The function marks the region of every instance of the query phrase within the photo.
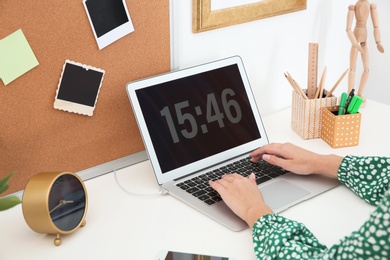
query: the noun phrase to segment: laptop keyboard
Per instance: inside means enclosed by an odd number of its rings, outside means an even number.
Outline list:
[[[287,173],[284,169],[270,164],[262,160],[254,163],[250,161],[250,157],[248,157],[234,162],[217,169],[211,171],[177,184],[176,185],[199,199],[210,205],[222,200],[220,196],[214,189],[209,186],[209,180],[215,180],[220,179],[224,174],[235,173],[240,174],[245,177],[249,176],[253,172],[256,177],[256,183],[260,184],[264,182]]]

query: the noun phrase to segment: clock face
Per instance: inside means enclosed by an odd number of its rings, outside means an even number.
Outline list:
[[[49,195],[49,200],[48,205],[50,216],[55,226],[59,229],[65,231],[69,231],[75,229],[79,225],[83,218],[86,208],[86,196],[85,191],[82,184],[79,179],[74,176],[70,174],[64,174],[57,178],[51,188]]]

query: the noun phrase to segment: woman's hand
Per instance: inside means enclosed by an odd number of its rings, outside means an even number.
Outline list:
[[[214,181],[210,181],[210,186],[217,191],[230,209],[237,215],[247,223],[249,227],[252,227],[257,220],[264,215],[272,213],[272,211],[265,203],[261,193],[257,186],[253,172],[248,178],[246,178],[238,174],[230,174],[224,175],[221,179]]]
[[[250,154],[252,162],[256,162],[262,158],[269,163],[278,166],[295,173],[305,175],[318,173],[337,178],[338,168],[343,158],[335,155],[322,155],[314,153],[289,143],[282,144],[274,143],[260,148],[254,151]],[[217,191],[230,209],[247,223],[251,228],[260,217],[273,212],[266,204],[260,191],[257,186],[253,172],[247,179],[239,174],[229,174],[225,175],[219,180],[209,182],[210,186]]]
[[[277,143],[273,143],[262,147],[254,151],[250,154],[252,162],[256,162],[262,158],[269,163],[281,167],[286,170],[302,175],[315,174],[321,174],[336,178],[337,178],[337,172],[343,158],[336,155],[321,155],[307,150],[287,142],[283,144]]]

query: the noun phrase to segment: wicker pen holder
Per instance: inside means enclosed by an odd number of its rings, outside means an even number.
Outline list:
[[[316,99],[304,99],[301,95],[294,91],[293,90],[292,101],[292,119],[291,124],[292,128],[301,138],[306,139],[312,139],[321,137],[321,107],[333,106],[337,105],[337,97],[333,96]],[[325,91],[324,96],[328,93]]]
[[[326,107],[322,108],[322,125],[321,138],[333,148],[338,148],[350,146],[357,146],[359,143],[360,130],[361,120],[361,113],[351,114],[337,115],[340,106],[334,106],[332,107]]]

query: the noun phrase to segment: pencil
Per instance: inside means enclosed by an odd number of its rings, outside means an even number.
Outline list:
[[[285,72],[284,74],[286,78],[289,82],[290,84],[293,88],[295,92],[296,92],[303,97],[303,98],[308,99],[306,95],[296,82],[287,71],[287,75]]]
[[[340,77],[332,88],[327,94],[326,97],[330,97],[334,91],[338,86],[339,84],[345,76],[349,70],[348,68]]]
[[[298,83],[294,80],[293,80],[296,85],[296,86],[298,90],[298,91],[304,99],[309,99],[306,94],[305,94],[303,90]]]
[[[284,74],[284,75],[294,90],[295,92],[299,93],[294,83],[293,83],[291,78],[285,73]]]
[[[326,76],[327,70],[327,68],[326,65],[323,71],[319,85],[317,89],[317,91],[315,97],[316,98],[322,98],[323,92],[323,88]]]

